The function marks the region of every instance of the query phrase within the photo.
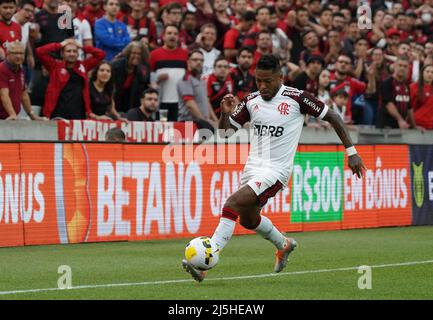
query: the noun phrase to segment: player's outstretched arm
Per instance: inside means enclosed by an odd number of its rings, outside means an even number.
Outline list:
[[[327,113],[323,118],[323,120],[328,121],[333,127],[345,147],[348,154],[348,165],[354,174],[356,174],[360,179],[363,175],[363,173],[366,169],[361,158],[356,151],[354,147],[349,134],[345,127],[343,122],[340,116],[335,113],[332,109],[329,109]]]

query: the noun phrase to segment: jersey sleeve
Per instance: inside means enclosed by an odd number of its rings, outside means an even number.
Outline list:
[[[251,120],[249,111],[247,107],[248,97],[247,97],[241,101],[236,107],[232,114],[231,114],[229,118],[230,124],[237,128],[238,129],[240,129],[243,125]]]
[[[189,101],[194,99],[194,93],[191,81],[188,81],[182,80],[177,83],[177,89],[178,93],[181,98],[185,103]]]
[[[316,98],[311,94],[303,90],[298,99],[297,98],[300,108],[300,112],[303,114],[308,114],[321,119],[327,114],[328,110],[328,106],[318,99]]]

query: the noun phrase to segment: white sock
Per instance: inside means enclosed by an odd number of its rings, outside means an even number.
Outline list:
[[[218,225],[212,237],[212,241],[213,239],[217,244],[220,250],[221,251],[230,240],[234,232],[236,222],[232,220],[227,218],[221,217]]]
[[[254,231],[258,234],[260,235],[267,240],[271,242],[276,246],[278,250],[282,250],[285,246],[286,242],[286,239],[282,234],[273,224],[270,219],[262,215],[261,216],[261,220],[258,226]]]

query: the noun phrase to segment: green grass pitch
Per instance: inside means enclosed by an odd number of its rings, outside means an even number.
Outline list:
[[[234,237],[222,254],[218,265],[210,271],[206,280],[199,284],[194,282],[181,267],[184,248],[189,239],[133,242],[38,246],[11,248],[0,248],[0,299],[193,299],[209,300],[214,299],[261,299],[265,300],[320,299],[433,299],[433,226],[296,233],[289,234],[298,240],[299,246],[292,254],[288,266],[281,274],[273,275],[274,249],[270,243],[255,235]],[[58,267],[65,264],[71,267],[73,289],[59,290],[57,284],[59,278]],[[357,267],[362,265],[372,266],[371,279],[372,289],[358,289],[358,279],[364,275],[359,273]]]

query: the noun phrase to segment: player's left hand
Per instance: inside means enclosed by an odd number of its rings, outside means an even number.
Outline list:
[[[358,154],[354,154],[356,155],[349,156],[348,159],[348,165],[352,172],[358,176],[358,178],[362,178],[366,169],[366,168],[361,158]]]

